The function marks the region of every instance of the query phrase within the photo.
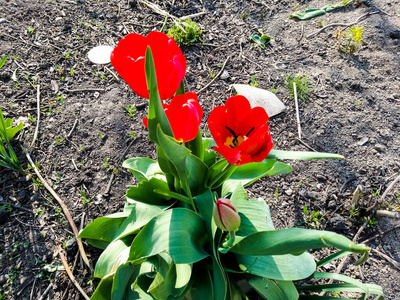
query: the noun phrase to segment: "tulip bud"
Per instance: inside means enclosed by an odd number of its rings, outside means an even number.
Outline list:
[[[221,198],[216,202],[216,206],[214,209],[214,220],[218,228],[224,231],[232,232],[238,229],[240,225],[241,220],[236,208],[230,200],[225,198]]]

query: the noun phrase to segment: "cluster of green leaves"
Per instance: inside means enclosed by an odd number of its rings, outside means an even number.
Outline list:
[[[259,29],[258,31],[260,35],[259,35],[255,33],[250,36],[251,39],[262,48],[264,49],[266,45],[270,42],[271,39],[269,35],[264,34],[262,29]]]
[[[346,53],[353,54],[357,51],[362,44],[362,39],[363,29],[360,25],[360,27],[353,26],[352,28],[349,28],[347,32],[340,31],[335,35],[338,39],[338,45],[340,50]]]
[[[90,223],[79,235],[90,244],[104,250],[96,264],[94,276],[102,279],[91,299],[239,299],[247,297],[237,283],[238,279],[244,279],[263,297],[269,299],[298,299],[303,297],[304,291],[356,291],[365,295],[374,294],[383,295],[380,286],[363,284],[346,276],[316,271],[319,266],[351,253],[361,253],[365,260],[369,249],[364,245],[357,245],[345,237],[332,232],[293,228],[275,231],[267,203],[256,199],[248,199],[244,187],[264,176],[290,173],[291,167],[276,160],[290,158],[307,159],[327,157],[341,157],[336,155],[304,152],[272,151],[265,161],[230,168],[224,159],[217,160],[216,153],[208,150],[215,142],[202,138],[200,134],[186,145],[180,144],[173,138],[172,131],[159,98],[151,50],[146,55],[146,73],[150,96],[148,119],[149,139],[157,144],[158,161],[147,158],[133,158],[126,160],[123,164],[139,182],[138,186],[130,187],[126,194],[127,201],[122,212],[99,218]],[[234,243],[228,247],[221,247],[228,235],[217,228],[213,220],[214,202],[221,197],[230,197],[242,219]],[[317,263],[306,250],[336,246],[340,251]],[[338,280],[345,282],[326,285],[295,286],[294,281],[307,278],[322,278]]]
[[[200,27],[195,23],[188,19],[183,21],[175,21],[172,27],[168,31],[167,35],[173,37],[175,41],[178,45],[183,46],[181,45],[189,46],[193,44],[198,41],[201,41],[201,37],[202,31]]]
[[[16,127],[12,127],[13,120],[9,118],[4,120],[3,112],[0,108],[0,166],[21,172],[22,172],[22,166],[21,166],[10,142],[17,132],[21,130],[24,127],[21,121]]]
[[[308,77],[304,74],[295,75],[287,74],[285,78],[285,84],[288,90],[294,99],[295,92],[294,89],[293,83],[297,84],[296,85],[296,87],[297,95],[298,99],[304,102],[308,102],[310,95],[313,90],[312,86]]]

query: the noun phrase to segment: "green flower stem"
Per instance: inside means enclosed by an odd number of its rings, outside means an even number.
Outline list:
[[[226,179],[228,179],[231,174],[236,170],[237,166],[227,163],[218,175],[214,179],[209,185],[209,188],[214,189],[221,185]]]
[[[225,242],[222,245],[223,248],[228,248],[232,246],[235,240],[236,235],[235,232],[236,231],[231,231],[227,234],[229,235],[229,239]]]

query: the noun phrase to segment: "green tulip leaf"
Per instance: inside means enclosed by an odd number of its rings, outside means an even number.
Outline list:
[[[173,138],[169,137],[163,133],[160,126],[158,126],[157,131],[157,137],[159,144],[168,160],[172,162],[178,173],[183,186],[183,188],[189,197],[198,193],[203,187],[204,178],[206,174],[208,169],[206,165],[197,157],[192,154],[189,149],[184,146],[177,143]]]
[[[219,253],[216,248],[219,243],[222,234],[220,230],[218,230],[213,220],[214,202],[214,196],[210,190],[206,190],[203,194],[195,197],[194,200],[204,221],[210,245],[214,245],[212,248],[213,253],[211,255],[213,268],[212,277],[213,289],[214,297],[201,298],[204,299],[226,299],[228,286],[227,285],[227,276],[224,271],[220,260]]]
[[[132,299],[150,300],[154,300],[154,296],[153,298],[148,292],[148,289],[153,281],[154,273],[154,266],[151,262],[146,261],[139,265],[139,273],[132,285],[132,289],[137,293],[139,294],[139,298],[134,298]],[[128,298],[126,299],[130,299],[132,298]]]
[[[187,299],[196,300],[215,299],[219,299],[214,297],[214,288],[212,275],[212,271],[204,264],[199,263],[194,266],[194,272],[192,273],[196,274],[195,280],[193,280],[193,283],[187,294]]]
[[[300,11],[297,11],[290,15],[290,18],[296,18],[301,20],[305,20],[313,18],[317,16],[322,15],[328,12],[335,10],[335,9],[347,6],[354,2],[354,0],[347,0],[343,1],[339,2],[341,3],[333,4],[328,4],[324,6],[319,9],[308,9]]]
[[[93,300],[112,300],[112,293],[113,279],[114,275],[110,275],[103,278],[102,279],[98,285],[95,291],[90,299]]]
[[[125,219],[116,232],[113,240],[122,238],[129,235],[136,233],[153,218],[164,211],[166,207],[162,207],[153,205],[148,205],[139,202],[135,204],[135,209],[133,209],[129,217]]]
[[[123,162],[122,167],[129,169],[133,174],[135,178],[139,181],[143,178],[149,180],[154,176],[157,174],[162,174],[162,172],[158,163],[158,162],[146,157],[141,157],[137,158],[132,158],[128,159]]]
[[[248,199],[245,191],[242,186],[237,186],[233,192],[231,198],[230,198],[237,210],[241,219],[241,224],[236,234],[239,236],[247,236],[260,231],[268,231],[275,230],[274,225],[273,225],[269,208],[265,201],[261,199]]]
[[[94,277],[102,278],[116,271],[118,267],[122,264],[126,263],[129,255],[129,248],[133,237],[126,237],[126,238],[113,241],[102,253],[99,258],[96,264],[95,268]]]
[[[182,208],[174,208],[166,211],[158,215],[145,225],[133,241],[130,249],[129,260],[136,261],[164,252],[168,252],[175,262],[181,264],[190,264],[203,259],[208,256],[203,248],[207,238],[205,232],[203,220],[198,214],[190,210]]]
[[[263,296],[267,299],[280,300],[289,300],[298,299],[299,295],[294,284],[290,281],[272,280],[264,278],[252,276],[249,283],[259,294]]]
[[[237,167],[229,179],[224,182],[222,190],[222,195],[226,195],[238,186],[245,186],[250,184],[265,176],[270,176],[291,173],[292,169],[289,165],[282,163],[272,159],[266,159],[261,162],[257,162],[245,164]]]
[[[160,179],[154,177],[149,180],[142,179],[138,185],[129,188],[126,194],[126,198],[129,200],[130,199],[147,204],[152,205],[164,206],[168,206],[172,203],[169,202],[170,198],[156,193],[153,191],[156,189],[168,189],[168,184],[164,181]]]
[[[204,148],[203,141],[200,128],[199,129],[196,138],[188,142],[189,149],[192,151],[192,154],[199,158],[202,162],[204,159]]]
[[[298,290],[305,290],[318,292],[323,291],[334,291],[357,292],[363,293],[367,296],[374,294],[380,296],[384,296],[383,292],[382,287],[372,284],[365,284],[357,280],[352,278],[345,275],[333,273],[321,272],[315,272],[311,278],[324,279],[328,279],[342,281],[345,283],[337,284],[331,284],[313,285],[297,286]]]
[[[86,238],[89,243],[94,246],[99,245],[103,245],[107,246],[111,242],[113,241],[116,234],[121,225],[124,221],[130,214],[130,212],[121,212],[106,216],[102,217],[96,219],[85,227],[79,234],[79,238]],[[98,243],[98,241],[102,241],[106,243]],[[105,247],[100,247],[105,250]]]
[[[22,122],[19,123],[16,127],[12,127],[13,121],[13,120],[9,118],[5,120],[5,125],[3,130],[0,130],[0,139],[1,137],[4,141],[4,136],[3,134],[4,130],[5,130],[7,137],[8,140],[11,141],[17,132],[18,133],[24,127]],[[1,124],[0,122],[0,126],[2,126]]]
[[[113,282],[112,287],[112,299],[124,299],[124,295],[128,294],[131,289],[130,287],[134,280],[137,276],[139,271],[139,267],[135,266],[131,263],[128,262],[119,266],[115,273]],[[134,299],[132,297],[127,299]]]
[[[306,252],[300,255],[292,255],[288,254],[284,255],[248,256],[236,254],[237,261],[241,270],[247,273],[270,279],[289,281],[305,279],[312,275],[316,269],[316,264],[312,255]]]
[[[159,94],[158,90],[157,81],[154,63],[152,52],[149,46],[148,46],[145,57],[145,71],[147,84],[149,92],[149,104],[148,119],[149,139],[157,144],[157,125],[160,124],[162,130],[167,136],[173,137],[173,133],[169,122],[162,105]]]
[[[317,262],[317,266],[318,268],[324,265],[342,257],[345,256],[352,254],[352,252],[350,251],[346,251],[342,250],[333,254],[322,259]]]
[[[0,63],[0,69],[3,67],[6,62],[7,58],[7,55],[5,55],[1,58]]]
[[[289,151],[272,149],[268,155],[267,159],[289,159],[302,160],[323,159],[331,158],[338,159],[343,159],[344,157],[340,155],[336,154],[328,153],[317,152],[297,151]]]
[[[203,152],[204,156],[203,161],[207,166],[207,167],[211,168],[215,163],[218,156],[218,154],[214,151],[210,149],[209,150],[210,144],[210,140],[208,139],[204,139],[203,137],[203,147],[204,151]]]
[[[361,253],[369,251],[368,247],[362,244],[356,244],[347,238],[334,232],[326,231],[311,230],[299,228],[288,228],[288,229],[269,231],[257,232],[241,239],[237,239],[238,242],[228,251],[244,255],[273,255],[294,254],[298,254],[309,249],[317,249],[327,247],[335,247],[340,249],[357,253]]]

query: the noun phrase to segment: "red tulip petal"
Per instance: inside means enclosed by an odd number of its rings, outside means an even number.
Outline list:
[[[214,146],[214,150],[221,154],[228,162],[230,164],[235,165],[239,160],[241,155],[239,150],[236,148],[230,148],[224,145],[220,145],[218,146]]]
[[[145,127],[148,129],[148,118],[146,117],[145,116],[142,120]]]

